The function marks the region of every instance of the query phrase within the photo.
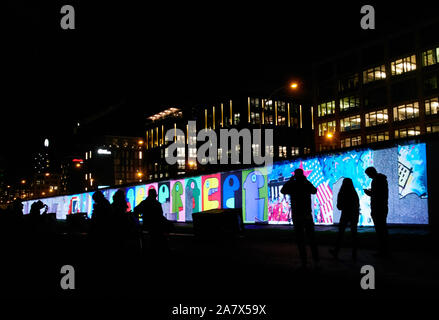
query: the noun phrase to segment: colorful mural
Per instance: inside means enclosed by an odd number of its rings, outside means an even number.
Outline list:
[[[267,167],[238,170],[176,180],[164,181],[143,185],[131,186],[124,188],[129,211],[146,198],[149,189],[154,188],[157,192],[165,217],[173,221],[192,221],[192,213],[221,208],[227,209],[242,208],[244,223],[265,222],[276,224],[291,224],[291,209],[289,197],[279,193],[282,187],[292,176],[295,169],[302,168],[307,179],[317,188],[317,194],[312,196],[312,214],[316,224],[330,225],[338,222],[340,213],[336,207],[337,195],[343,178],[348,177],[352,179],[360,200],[360,214],[359,225],[373,225],[370,215],[370,199],[363,191],[370,187],[371,181],[365,174],[365,169],[370,166],[375,166],[378,171],[386,175],[389,183],[389,223],[428,223],[426,148],[426,144],[415,144],[377,150],[365,149],[323,155],[301,160],[279,162]],[[58,219],[65,219],[68,214],[86,212],[90,218],[93,205],[92,192],[80,194],[40,199],[49,206],[49,212],[55,212]],[[111,202],[117,188],[101,189],[106,198]],[[29,212],[31,204],[38,200],[23,201],[25,215]]]

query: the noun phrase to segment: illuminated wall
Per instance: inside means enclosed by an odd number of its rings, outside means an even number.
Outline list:
[[[240,170],[134,186],[124,188],[129,209],[132,209],[147,197],[148,192],[152,187],[156,190],[166,218],[173,221],[192,221],[192,213],[221,208],[243,208],[243,221],[247,223],[266,222],[273,224],[290,224],[291,220],[289,197],[279,193],[282,186],[292,175],[295,169],[301,168],[308,179],[317,189],[317,194],[312,196],[312,212],[315,224],[330,225],[339,221],[340,213],[336,206],[336,200],[343,178],[348,177],[352,179],[360,200],[360,214],[359,225],[373,225],[370,214],[370,199],[363,191],[370,187],[371,181],[364,172],[367,167],[372,166],[387,176],[389,187],[389,211],[388,222],[402,224],[428,224],[426,153],[426,144],[414,144],[378,150],[366,149],[323,155],[301,160],[280,162],[267,167]],[[86,212],[90,218],[93,204],[91,192],[87,193],[40,199],[49,206],[49,212],[56,212],[57,219],[65,219],[68,214],[79,212]],[[103,194],[111,202],[117,188],[102,189]],[[23,202],[25,214],[29,212],[30,206],[35,200]]]

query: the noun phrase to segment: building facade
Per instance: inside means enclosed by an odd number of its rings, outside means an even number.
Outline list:
[[[313,149],[313,138],[310,109],[297,102],[287,98],[274,98],[268,99],[264,97],[248,96],[223,99],[211,104],[192,107],[167,108],[156,114],[149,117],[146,127],[146,150],[147,176],[148,180],[174,177],[188,173],[202,173],[213,172],[255,165],[253,164],[244,164],[244,156],[249,154],[263,156],[268,152],[274,161],[291,158],[310,153]],[[231,134],[240,134],[242,129],[261,129],[261,141],[255,141],[252,135],[251,142],[245,141],[240,137],[238,145],[223,150],[220,143],[220,137],[225,128],[229,133],[236,128],[236,132]],[[197,152],[200,146],[204,144],[205,140],[197,141],[197,133],[204,129],[216,133],[216,159],[213,159],[209,152],[210,159],[204,159],[205,163],[201,163],[197,159]],[[177,141],[183,143],[176,149],[176,155],[182,157],[173,165],[168,164],[166,160],[169,143]],[[273,129],[273,145],[269,148],[265,148],[264,129]],[[164,141],[168,130],[175,131],[175,137],[173,141]],[[232,157],[238,155],[239,165],[231,163]],[[219,162],[226,152],[227,165]],[[195,121],[196,127],[188,126],[189,121]],[[184,133],[180,136],[177,132]]]
[[[383,38],[332,58],[313,65],[313,119],[316,151],[349,147],[377,142],[433,133],[439,131],[438,105],[439,55],[439,23],[432,22],[422,26]]]
[[[81,173],[84,183],[84,190],[88,191],[110,186],[121,185],[130,183],[143,182],[145,172],[143,159],[144,149],[144,139],[139,137],[111,136],[107,136],[96,137],[91,139],[89,144],[84,146],[84,150],[80,159],[76,159],[73,169]]]

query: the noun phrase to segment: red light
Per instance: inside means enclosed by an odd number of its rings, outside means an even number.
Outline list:
[[[83,159],[73,159],[72,162],[78,162],[82,163],[83,161]]]

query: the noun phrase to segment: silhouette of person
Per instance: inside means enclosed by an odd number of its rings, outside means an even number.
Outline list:
[[[388,186],[387,177],[379,172],[373,167],[368,167],[365,171],[366,175],[372,179],[371,188],[369,189],[364,189],[366,195],[370,196],[371,216],[373,220],[378,240],[379,251],[377,255],[380,256],[384,256],[388,255],[388,233],[387,226],[388,204]]]
[[[107,236],[111,228],[112,221],[112,217],[111,206],[108,200],[106,199],[101,191],[97,191],[93,194],[92,198],[94,202],[92,215],[91,220],[90,232],[93,238],[101,238]]]
[[[290,195],[292,214],[292,218],[296,235],[296,239],[303,268],[306,268],[307,262],[307,258],[305,240],[305,233],[309,240],[313,258],[315,265],[318,265],[319,257],[317,245],[315,240],[314,223],[311,211],[311,194],[316,194],[317,190],[305,177],[302,169],[296,169],[294,172],[294,176],[288,181],[284,185],[281,190],[281,193]]]
[[[359,216],[359,198],[352,181],[350,178],[345,178],[338,194],[337,201],[337,208],[341,211],[341,215],[339,225],[339,231],[335,246],[335,248],[330,250],[330,253],[338,260],[338,255],[343,238],[345,229],[349,223],[351,229],[353,246],[352,250],[352,257],[355,262],[357,255],[357,227]]]
[[[122,239],[126,239],[130,232],[130,228],[131,218],[129,214],[127,213],[128,209],[128,205],[126,200],[126,196],[124,190],[118,189],[113,196],[113,203],[111,204],[113,217],[113,223],[114,223],[113,227],[115,232],[116,232],[116,236]]]
[[[162,208],[161,204],[157,199],[157,193],[155,189],[151,188],[148,192],[148,197],[144,200],[137,206],[134,209],[134,211],[139,213],[143,218],[143,229],[148,230],[151,238],[151,244],[153,249],[158,253],[161,251],[167,251],[168,249],[166,235],[172,227],[172,223],[164,217]]]

